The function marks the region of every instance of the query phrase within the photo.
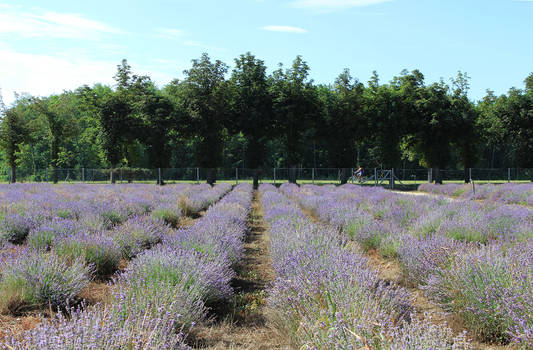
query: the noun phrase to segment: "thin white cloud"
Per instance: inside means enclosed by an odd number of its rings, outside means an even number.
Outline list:
[[[101,22],[89,19],[79,14],[54,12],[50,11],[36,10],[29,11],[23,10],[19,7],[9,6],[0,6],[0,35],[5,34],[16,35],[25,38],[59,38],[76,39],[97,40],[104,34],[113,34],[124,33],[119,29]]]
[[[186,46],[199,48],[204,50],[216,52],[226,52],[229,51],[225,48],[210,45],[200,41],[192,40],[187,40],[182,43],[182,44]]]
[[[61,92],[66,89],[74,89],[84,84],[91,85],[98,82],[109,84],[113,83],[113,75],[115,74],[117,62],[110,62],[82,59],[69,59],[47,55],[22,53],[9,49],[0,48],[0,84],[3,89],[4,100],[7,105],[14,101],[14,92],[31,94],[37,96],[44,96]]]
[[[306,30],[302,28],[292,26],[276,25],[271,25],[267,26],[261,27],[262,30],[269,31],[278,32],[295,33],[302,34],[307,33],[307,30]]]
[[[155,29],[159,36],[164,38],[171,39],[180,39],[184,36],[184,32],[181,30],[173,28],[164,28],[160,27]]]
[[[25,53],[17,51],[0,41],[0,86],[5,104],[9,106],[14,100],[14,93],[28,93],[34,96],[46,96],[68,90],[73,90],[85,84],[90,86],[96,83],[101,83],[111,85],[115,84],[113,77],[116,72],[118,61],[112,61],[87,59],[85,55],[72,55],[66,56],[54,54],[50,55]],[[168,73],[160,65],[152,66],[138,66],[133,62],[129,62],[135,74],[144,75],[149,75],[156,83],[161,84],[167,83],[173,79],[172,73]]]
[[[393,0],[296,0],[291,2],[291,6],[298,8],[306,8],[316,10],[328,11],[344,9],[356,7],[361,7],[373,5],[390,1]]]

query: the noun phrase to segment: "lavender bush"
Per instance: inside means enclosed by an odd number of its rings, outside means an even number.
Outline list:
[[[0,310],[16,312],[20,309],[50,305],[55,308],[65,307],[69,300],[74,299],[79,292],[88,284],[92,271],[91,267],[85,265],[82,261],[75,259],[69,262],[54,253],[46,253],[39,251],[30,251],[22,250],[0,262]]]
[[[70,219],[63,219],[58,217],[48,221],[46,221],[37,227],[32,229],[28,234],[27,241],[28,246],[34,249],[40,249],[47,250],[54,246],[62,239],[73,235],[81,230],[82,225],[78,224],[78,222]]]
[[[120,248],[122,256],[127,259],[131,259],[143,251],[160,242],[162,238],[170,229],[162,220],[158,220],[148,217],[133,217],[127,221],[113,232],[113,238]]]
[[[0,221],[0,241],[4,241],[16,244],[19,244],[23,242],[30,231],[33,228],[38,225],[38,219],[33,216],[25,214],[21,214],[17,212],[8,212],[3,215]]]
[[[470,327],[484,338],[493,341],[506,342],[512,339],[525,345],[532,345],[531,332],[533,328],[533,316],[531,312],[533,304],[532,290],[533,284],[532,254],[533,241],[525,245],[530,249],[526,250],[521,246],[506,247],[498,242],[478,249],[473,248],[458,252],[454,255],[449,266],[437,268],[428,281],[426,290],[446,307],[459,313]]]
[[[154,318],[150,313],[151,308],[124,313],[129,307],[125,299],[117,299],[115,303],[105,306],[99,305],[95,308],[91,308],[87,310],[71,309],[66,318],[61,312],[50,322],[44,322],[34,329],[27,332],[20,338],[12,336],[6,337],[0,344],[10,349],[28,349],[57,350],[80,349],[88,350],[107,349],[137,349],[141,350],[166,349],[184,350],[189,348],[185,343],[185,336],[179,325],[181,317],[165,311],[173,309],[173,303],[160,306],[160,313]]]
[[[94,272],[96,278],[103,278],[110,275],[116,271],[121,257],[121,251],[120,247],[112,238],[105,234],[90,234],[81,232],[75,235],[67,236],[57,243],[54,250],[60,256],[65,258],[69,261],[80,259],[88,265],[92,265]]]

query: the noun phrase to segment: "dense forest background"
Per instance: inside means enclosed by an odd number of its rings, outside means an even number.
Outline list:
[[[439,169],[494,168],[533,168],[533,72],[525,80],[525,89],[512,88],[506,95],[496,96],[490,89],[481,101],[473,101],[468,98],[469,76],[461,71],[451,80],[427,83],[421,71],[403,71],[389,82],[381,82],[376,71],[366,84],[355,79],[346,68],[331,85],[315,84],[310,77],[310,67],[299,55],[288,68],[281,65],[270,75],[263,61],[248,53],[235,59],[234,68],[230,73],[228,65],[205,54],[194,60],[182,80],[175,80],[160,88],[147,76],[135,75],[125,59],[117,68],[115,87],[96,84],[46,97],[19,95],[11,106],[6,106],[0,101],[0,167],[12,169],[14,179],[18,171],[30,175],[38,169],[75,168],[150,168],[215,167],[256,169],[277,167],[292,168],[350,168],[362,163],[368,168],[432,168],[438,182]],[[208,183],[216,180],[214,171],[208,173]]]

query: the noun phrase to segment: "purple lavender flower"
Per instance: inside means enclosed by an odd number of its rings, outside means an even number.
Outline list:
[[[63,307],[79,293],[88,283],[93,270],[78,259],[70,261],[61,258],[54,253],[46,253],[39,251],[29,251],[23,250],[0,262],[0,271],[2,271],[0,278],[0,309],[15,312],[22,308],[50,305],[54,307]]]

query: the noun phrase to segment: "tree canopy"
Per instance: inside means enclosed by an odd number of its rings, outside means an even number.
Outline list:
[[[114,87],[99,84],[40,98],[21,94],[9,107],[0,102],[0,158],[3,167],[9,168],[15,181],[17,172],[36,177],[36,169],[50,169],[55,182],[57,168],[173,168],[198,167],[207,169],[208,183],[216,180],[216,168],[252,168],[255,183],[263,168],[282,167],[291,169],[290,178],[295,181],[295,169],[301,167],[330,167],[348,169],[363,163],[366,167],[430,167],[435,181],[439,181],[439,168],[466,169],[470,167],[533,167],[533,73],[525,78],[523,89],[513,88],[506,94],[497,97],[490,89],[481,101],[472,101],[468,95],[470,77],[462,71],[447,84],[444,80],[428,83],[420,70],[403,71],[389,82],[381,82],[376,71],[365,85],[344,68],[332,84],[315,84],[311,77],[311,68],[301,56],[297,56],[289,67],[279,65],[270,75],[264,61],[248,52],[236,58],[232,69],[222,61],[212,59],[207,53],[194,60],[181,81],[177,79],[162,87],[156,86],[148,76],[136,75],[125,59],[117,67]],[[343,170],[341,179],[346,180],[349,173]]]

